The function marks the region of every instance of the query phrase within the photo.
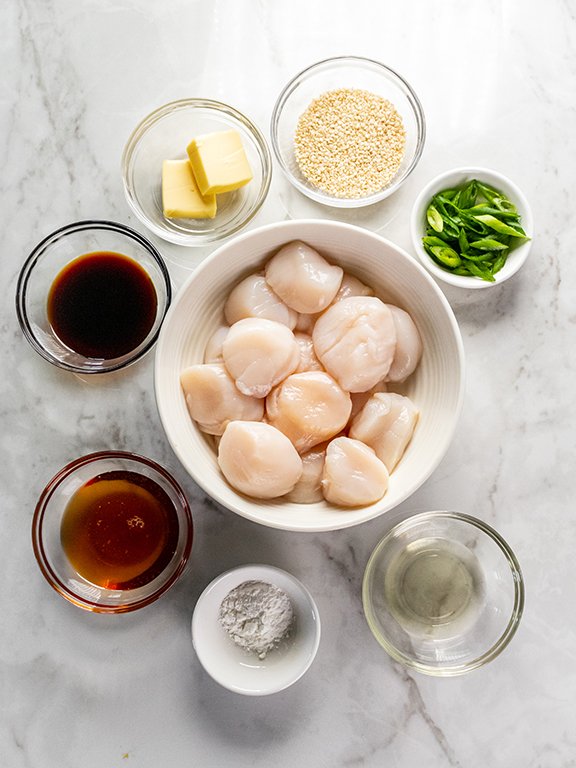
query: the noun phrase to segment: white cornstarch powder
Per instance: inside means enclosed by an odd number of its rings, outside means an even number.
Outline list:
[[[404,155],[406,136],[401,116],[390,101],[369,91],[353,88],[340,88],[325,93],[313,100],[299,119],[294,138],[295,157],[302,174],[312,185],[333,196],[341,198],[359,198],[375,193],[387,186],[398,172]]]
[[[219,612],[219,620],[234,642],[246,651],[256,654],[260,659],[264,659],[269,651],[275,649],[289,635],[294,623],[294,614],[290,599],[284,591],[269,583],[260,581],[246,581],[230,591],[222,601]]]

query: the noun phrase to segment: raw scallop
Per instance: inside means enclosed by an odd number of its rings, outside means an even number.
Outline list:
[[[286,499],[292,502],[306,504],[315,503],[323,500],[322,486],[321,482],[322,480],[326,449],[326,445],[318,445],[308,452],[301,455],[303,468],[302,475],[292,491],[286,495]]]
[[[328,372],[332,374],[345,390],[351,392],[363,392],[368,390],[385,377],[389,370],[393,360],[396,346],[396,332],[392,312],[381,300],[375,297],[349,297],[337,302],[319,317],[314,327],[313,334],[314,348],[320,361]]]
[[[348,273],[344,272],[340,288],[329,307],[341,300],[353,296],[374,296],[374,291],[356,278]],[[311,334],[318,318],[322,312],[311,314],[298,314],[295,330],[304,333]]]
[[[324,370],[315,353],[312,338],[309,334],[298,332],[294,332],[295,338],[300,348],[300,361],[296,372],[303,372],[313,370]]]
[[[302,461],[295,448],[285,435],[271,425],[257,422],[235,421],[228,425],[220,441],[218,452],[218,463],[228,482],[237,490],[255,498],[268,499],[283,496],[294,488],[302,473]]]
[[[359,413],[371,397],[374,394],[388,391],[387,385],[384,381],[380,381],[376,385],[366,392],[355,393],[351,393],[352,408],[351,412],[350,421]]]
[[[291,330],[281,323],[261,318],[246,318],[237,322],[231,327],[223,345],[223,356],[225,365],[240,391],[246,395],[258,398],[265,398],[272,388],[295,370],[300,362],[300,349]]]
[[[189,413],[202,431],[212,435],[221,435],[230,421],[239,419],[247,421],[260,421],[264,412],[264,401],[246,396],[238,390],[223,364],[198,364],[187,368],[181,373],[180,380]]]
[[[206,345],[204,356],[204,363],[223,363],[222,347],[229,330],[229,326],[220,326],[211,336]]]
[[[300,313],[309,314],[320,312],[331,303],[340,287],[344,271],[340,267],[330,264],[315,249],[300,241],[294,241],[281,248],[266,265],[266,280],[278,296],[290,307]]]
[[[320,313],[310,314],[305,314],[299,313],[297,318],[297,322],[295,328],[295,332],[300,332],[305,333],[310,335],[312,333],[315,323],[317,319],[320,315]]]
[[[371,448],[357,440],[344,437],[340,437],[331,441],[327,447],[322,482],[323,493],[326,501],[343,506],[362,506],[374,503],[383,497],[387,490],[389,477],[386,467]]]
[[[301,453],[339,433],[347,423],[351,410],[351,402],[349,394],[343,391],[334,379],[323,371],[310,371],[291,375],[270,393],[266,402],[266,411],[268,422],[283,432],[292,442]]]
[[[353,421],[349,433],[351,437],[362,441],[372,448],[391,473],[402,456],[413,435],[419,413],[417,408],[408,397],[394,393],[379,393],[373,395]]]
[[[392,313],[397,337],[394,359],[386,377],[387,382],[403,382],[416,369],[422,354],[422,341],[417,328],[412,318],[405,310],[393,305],[387,305]]]
[[[230,326],[239,320],[251,317],[258,317],[276,321],[294,329],[298,317],[297,312],[287,306],[274,292],[262,274],[252,274],[236,285],[229,295],[224,308],[225,317]]]
[[[344,272],[340,288],[337,293],[333,301],[335,303],[340,300],[354,296],[373,296],[374,292],[373,289],[363,283],[356,277],[348,273]]]

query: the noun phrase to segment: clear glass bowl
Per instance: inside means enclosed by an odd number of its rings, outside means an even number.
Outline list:
[[[119,223],[95,220],[75,222],[55,231],[39,243],[26,260],[19,275],[16,294],[16,311],[22,331],[33,348],[47,361],[58,367],[75,373],[86,374],[105,373],[123,368],[139,359],[152,348],[158,336],[163,320],[171,301],[172,292],[168,270],[158,250],[141,234]],[[145,270],[152,281],[157,299],[156,317],[147,335],[134,349],[118,357],[107,359],[87,357],[71,349],[58,337],[49,321],[47,301],[50,289],[55,279],[64,267],[81,255],[95,252],[108,252],[119,253],[132,259]]]
[[[193,526],[190,508],[182,490],[173,477],[164,469],[152,460],[129,452],[113,451],[103,451],[78,458],[59,471],[45,487],[36,506],[32,526],[32,539],[34,552],[39,566],[48,583],[63,597],[75,605],[86,610],[101,613],[122,613],[132,611],[150,604],[157,599],[175,583],[184,569],[191,551],[193,535]],[[123,471],[139,474],[154,481],[168,496],[173,505],[178,521],[177,544],[171,558],[160,574],[144,585],[130,589],[106,589],[87,580],[74,569],[63,549],[61,541],[61,527],[63,515],[72,495],[83,485],[101,473]]]
[[[363,579],[363,602],[366,619],[375,637],[392,658],[417,671],[434,676],[455,676],[484,665],[500,654],[515,634],[522,614],[524,602],[524,586],[519,564],[510,547],[494,529],[476,518],[456,512],[434,511],[415,515],[395,526],[377,545],[368,562]]]
[[[126,198],[131,209],[150,231],[167,241],[185,246],[204,246],[223,239],[239,231],[257,214],[267,196],[271,179],[271,156],[265,137],[251,120],[232,107],[219,102],[205,99],[184,99],[164,105],[143,119],[129,137],[122,156],[122,174]],[[215,219],[167,219],[163,214],[161,180],[163,160],[187,158],[186,148],[194,136],[234,128],[240,134],[246,155],[254,177],[245,187],[217,196],[218,209]]]
[[[316,202],[335,207],[352,208],[370,205],[383,200],[399,188],[416,166],[423,150],[425,138],[425,120],[421,104],[411,87],[401,76],[387,66],[367,58],[348,56],[343,56],[320,61],[301,72],[288,83],[279,96],[273,111],[270,130],[273,150],[283,172],[295,188]],[[313,100],[328,91],[342,88],[363,89],[388,99],[395,107],[402,119],[406,135],[405,152],[398,172],[386,187],[370,195],[356,198],[343,198],[330,195],[310,183],[301,172],[296,159],[294,148],[294,137],[299,118]]]

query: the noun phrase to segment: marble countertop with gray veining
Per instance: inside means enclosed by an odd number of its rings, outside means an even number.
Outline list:
[[[1,272],[4,297],[1,312],[0,461],[0,765],[4,768],[293,768],[381,767],[554,768],[576,766],[576,524],[574,518],[576,235],[576,9],[569,0],[418,1],[188,0],[6,0],[0,6]],[[428,136],[421,162],[401,190],[376,207],[338,214],[341,219],[377,231],[411,252],[408,224],[411,205],[423,184],[438,172],[462,165],[484,165],[512,177],[531,201],[537,226],[532,251],[522,271],[495,290],[465,292],[443,287],[460,324],[467,358],[466,392],[462,415],[452,445],[435,473],[410,499],[383,517],[339,533],[297,534],[258,526],[211,502],[185,473],[164,437],[153,395],[153,354],[120,375],[84,380],[56,369],[37,356],[20,333],[13,307],[18,270],[34,245],[55,228],[82,218],[111,218],[145,231],[129,210],[122,191],[119,159],[130,131],[151,109],[180,97],[203,96],[230,103],[250,115],[266,134],[274,101],[287,80],[312,62],[340,53],[374,57],[402,73],[418,93],[426,113]],[[449,508],[468,512],[494,525],[518,553],[527,589],[526,611],[514,641],[494,663],[458,679],[435,679],[409,672],[391,661],[374,640],[363,617],[360,594],[362,573],[372,548],[393,523],[417,510]],[[169,593],[147,609],[116,618],[79,611],[49,588],[36,565],[30,541],[31,514],[43,485],[71,458],[105,448],[132,450],[155,459],[174,473],[190,498],[197,527],[193,555],[185,575]],[[197,597],[213,577],[232,566],[257,561],[278,565],[300,578],[317,598],[324,631],[315,664],[295,686],[271,697],[245,698],[219,687],[201,668],[190,641],[190,620]],[[276,168],[268,200],[251,227],[288,218],[335,216],[292,190]],[[179,248],[150,236],[165,257],[176,288],[211,250]]]

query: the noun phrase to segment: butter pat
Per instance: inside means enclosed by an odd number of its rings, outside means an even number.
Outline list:
[[[202,195],[217,194],[234,190],[247,184],[253,177],[252,172],[245,153],[239,133],[234,130],[228,130],[202,135],[194,138],[187,147],[187,151],[195,178]]]
[[[217,208],[215,194],[202,195],[197,184],[189,160],[164,160],[162,168],[162,196],[164,216],[168,218],[186,218],[195,219],[215,217]]]

